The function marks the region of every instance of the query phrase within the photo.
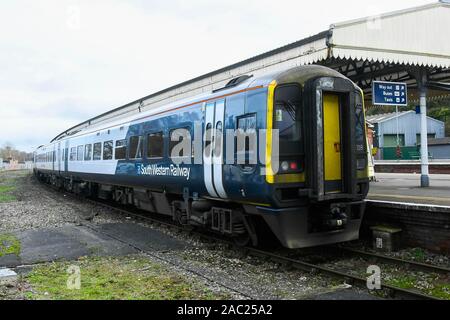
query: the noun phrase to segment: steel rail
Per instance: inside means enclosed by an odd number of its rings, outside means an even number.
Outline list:
[[[362,287],[366,288],[367,284],[367,279],[354,275],[315,264],[288,257],[271,252],[265,251],[251,247],[239,247],[232,242],[215,236],[207,235],[203,233],[190,230],[190,234],[193,233],[205,239],[216,241],[220,241],[225,244],[239,250],[242,250],[246,253],[256,257],[268,258],[275,262],[279,262],[293,267],[299,270],[310,272],[321,272],[330,276],[341,278],[351,281],[358,284]],[[84,197],[66,192],[64,193],[78,200],[82,199],[94,205],[99,205],[103,207],[137,219],[147,221],[152,223],[166,226],[184,232],[188,230],[179,225],[137,213],[119,206],[106,203],[102,200],[98,200]],[[412,290],[402,288],[386,284],[381,284],[380,290],[387,290],[394,299],[397,294],[413,299],[430,300],[441,300],[441,299]],[[402,261],[405,263],[410,263],[410,261]],[[145,252],[141,248],[140,251]],[[127,244],[132,246],[134,244]],[[385,258],[390,260],[390,258]]]
[[[236,249],[241,250],[256,257],[270,258],[273,262],[279,262],[293,267],[300,270],[313,273],[318,271],[336,277],[347,279],[366,287],[368,279],[359,277],[354,275],[318,265],[266,251],[265,251],[251,247],[239,247],[230,241],[224,239],[199,232],[195,232],[195,234],[205,239],[216,241],[220,241]],[[172,223],[166,222],[125,209],[109,204],[91,199],[87,200],[94,204],[99,204],[106,208],[117,211],[132,217],[158,224],[162,224],[171,228],[182,231],[186,231],[183,227]],[[395,297],[396,294],[400,294],[406,297],[427,300],[440,300],[438,298],[407,289],[397,287],[392,285],[382,284],[381,286],[381,290],[387,290]],[[408,260],[403,262],[410,263]],[[428,268],[432,268],[432,266],[427,266]]]
[[[368,252],[361,250],[340,246],[337,248],[344,253],[354,254],[357,255],[369,258],[373,258],[397,265],[404,265],[407,267],[412,267],[421,270],[425,271],[429,271],[439,273],[450,274],[450,268],[446,268],[441,266],[434,265],[408,260],[397,258],[375,253]]]

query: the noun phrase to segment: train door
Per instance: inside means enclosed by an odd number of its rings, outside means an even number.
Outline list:
[[[69,152],[69,140],[67,140],[65,141],[64,154],[64,170],[66,174],[68,172],[68,168]]]
[[[204,180],[206,188],[210,196],[217,198],[226,198],[227,196],[224,186],[223,180],[224,161],[223,157],[224,151],[224,131],[225,109],[225,100],[219,100],[219,101],[207,103],[205,106],[205,114],[203,144],[204,147],[203,154]]]
[[[52,151],[51,154],[51,160],[52,166],[51,170],[54,172],[56,169],[56,145],[53,145]]]
[[[57,168],[58,174],[61,174],[62,163],[61,150],[61,143],[59,142],[57,147],[56,158],[57,164]]]
[[[342,150],[341,133],[341,113],[340,98],[338,94],[324,93],[323,102],[323,111],[324,147],[324,177],[325,193],[338,193],[343,191],[342,176],[342,155],[341,148]]]

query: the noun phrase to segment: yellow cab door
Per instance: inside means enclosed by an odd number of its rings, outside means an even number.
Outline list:
[[[341,142],[340,99],[338,95],[329,93],[324,93],[323,100],[323,117],[324,139],[324,177],[325,193],[337,193],[342,192],[342,165]]]

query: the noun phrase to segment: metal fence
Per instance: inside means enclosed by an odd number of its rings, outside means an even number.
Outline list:
[[[32,170],[33,168],[33,162],[17,163],[8,163],[0,162],[0,171],[4,171],[23,170]]]

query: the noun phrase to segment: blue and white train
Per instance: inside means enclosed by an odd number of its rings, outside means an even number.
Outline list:
[[[239,244],[256,244],[276,238],[286,248],[300,248],[347,241],[357,239],[365,208],[364,201],[369,189],[366,131],[362,91],[351,81],[334,70],[319,66],[302,66],[260,77],[245,76],[232,80],[222,89],[140,112],[126,118],[122,117],[98,124],[87,123],[81,130],[69,130],[59,135],[49,144],[39,147],[35,153],[35,173],[39,179],[62,189],[92,197],[96,197],[138,207],[147,211],[170,216],[180,224],[197,226],[230,236]],[[226,141],[230,130],[247,133],[243,144]],[[194,142],[192,149],[175,149],[186,139]],[[258,152],[249,147],[252,138],[264,148]],[[188,134],[181,137],[174,135],[181,129]],[[251,137],[250,132],[259,132]]]

